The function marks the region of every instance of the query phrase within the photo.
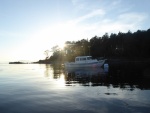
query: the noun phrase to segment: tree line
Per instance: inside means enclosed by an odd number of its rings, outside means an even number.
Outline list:
[[[59,46],[56,46],[52,48],[53,54],[50,56],[46,56],[46,61],[48,62],[57,61],[61,62],[68,61],[74,61],[75,56],[90,55],[95,58],[102,58],[100,57],[109,58],[150,58],[150,29],[147,30],[139,30],[133,33],[130,31],[129,31],[126,33],[119,32],[118,34],[112,33],[109,36],[108,33],[106,33],[102,36],[101,37],[97,36],[92,37],[90,40],[86,39],[82,39],[77,41],[68,41],[64,44],[67,45],[62,49],[59,48]]]

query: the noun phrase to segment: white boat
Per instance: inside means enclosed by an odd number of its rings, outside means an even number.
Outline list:
[[[92,57],[90,56],[79,56],[75,58],[75,62],[69,62],[65,63],[65,67],[68,68],[74,68],[89,67],[100,67],[104,64],[105,60],[99,60],[99,61],[96,59],[92,59]]]

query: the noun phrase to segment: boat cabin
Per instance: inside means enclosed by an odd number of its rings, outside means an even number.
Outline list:
[[[84,63],[89,62],[98,61],[96,59],[92,59],[92,56],[79,56],[75,58],[75,62],[78,63]]]

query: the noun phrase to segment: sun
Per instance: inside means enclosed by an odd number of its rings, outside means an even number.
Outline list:
[[[58,45],[61,50],[63,50],[65,46],[65,43],[63,42],[61,43],[58,44]]]

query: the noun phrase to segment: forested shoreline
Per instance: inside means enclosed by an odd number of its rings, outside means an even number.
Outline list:
[[[108,33],[106,33],[102,36],[101,37],[97,36],[92,37],[90,40],[86,39],[82,39],[78,41],[68,41],[65,43],[66,45],[63,49],[59,48],[60,47],[56,45],[56,46],[52,48],[53,54],[50,56],[48,56],[48,53],[46,53],[47,55],[45,60],[40,60],[37,62],[42,63],[59,62],[74,61],[75,56],[90,55],[94,58],[98,58],[99,59],[103,57],[103,58],[112,59],[149,59],[150,57],[150,29],[147,30],[139,30],[133,33],[129,31],[126,33],[119,32],[118,34],[112,33],[109,36]]]

